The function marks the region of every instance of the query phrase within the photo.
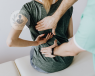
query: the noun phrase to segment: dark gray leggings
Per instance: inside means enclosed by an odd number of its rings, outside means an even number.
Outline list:
[[[45,73],[49,73],[45,71],[34,65],[32,62],[33,55],[34,51],[34,47],[31,47],[30,54],[30,62],[33,68],[39,72]]]

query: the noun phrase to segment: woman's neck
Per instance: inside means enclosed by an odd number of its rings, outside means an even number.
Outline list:
[[[43,4],[42,0],[34,0],[36,1],[42,4]],[[53,0],[52,4],[56,3],[58,0]]]
[[[51,4],[53,4],[57,2],[59,0],[52,0]],[[42,0],[38,0],[41,2],[42,2]]]
[[[43,4],[43,5],[45,8],[47,13],[48,13],[52,4],[53,0],[34,0],[36,1],[42,4]],[[59,0],[55,0],[54,3],[55,3]]]

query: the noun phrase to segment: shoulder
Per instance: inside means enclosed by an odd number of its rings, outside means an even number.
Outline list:
[[[29,10],[33,10],[41,5],[39,4],[41,3],[39,3],[34,0],[33,0],[31,1],[30,1],[24,4],[23,6]]]
[[[32,5],[33,5],[34,1],[33,0],[28,2],[27,2],[23,5],[28,7]]]
[[[24,3],[21,9],[22,10],[28,12],[29,14],[34,7],[34,0],[33,0],[31,1],[30,1],[26,3]]]
[[[31,1],[27,2],[26,1],[25,5],[33,4],[34,0]]]

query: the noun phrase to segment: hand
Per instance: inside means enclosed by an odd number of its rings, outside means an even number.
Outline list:
[[[55,31],[57,24],[57,19],[52,16],[47,16],[49,17],[46,17],[40,21],[36,23],[38,24],[35,26],[36,30],[41,31],[49,29],[52,29],[52,33],[55,35],[56,35]]]
[[[55,46],[59,46],[57,44],[57,40],[55,40],[53,45],[45,48],[41,48],[41,53],[46,55],[44,56],[47,57],[51,57],[51,58],[56,56],[54,55],[52,55],[52,48],[57,47]]]
[[[46,37],[47,38],[41,38],[46,34],[42,34],[37,37],[35,41],[37,41],[38,45],[40,45],[46,43],[49,39],[53,37],[53,34],[52,33],[48,33]]]

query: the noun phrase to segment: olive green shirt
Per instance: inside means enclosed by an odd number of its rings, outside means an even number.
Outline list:
[[[68,37],[67,39],[68,34],[67,30],[71,16],[72,16],[73,8],[74,7],[70,7],[70,9],[68,9],[66,13],[62,16],[57,25],[57,27],[55,31],[56,33],[56,35],[52,36],[54,37],[49,40],[44,44],[38,45],[40,46],[35,46],[34,56],[33,57],[32,61],[34,64],[35,65],[45,71],[50,73],[60,71],[66,68],[71,64],[73,60],[73,56],[69,56],[65,57],[57,56],[53,58],[46,57],[40,52],[41,48],[50,46],[54,44],[54,40],[57,39],[57,44],[59,45],[65,42],[68,42]],[[37,22],[41,20],[47,16],[51,16],[57,9],[61,3],[62,1],[63,0],[59,0],[54,4],[52,4],[50,10],[48,14],[47,14],[45,9],[42,4],[34,0],[29,2],[28,2],[24,4],[19,13],[20,13],[25,16],[28,20],[27,24],[26,24],[30,31],[32,39],[33,39],[34,42],[35,40],[36,39],[38,35],[45,33],[45,37],[49,32],[52,32],[52,29],[50,29],[42,31],[37,31],[35,28]]]

